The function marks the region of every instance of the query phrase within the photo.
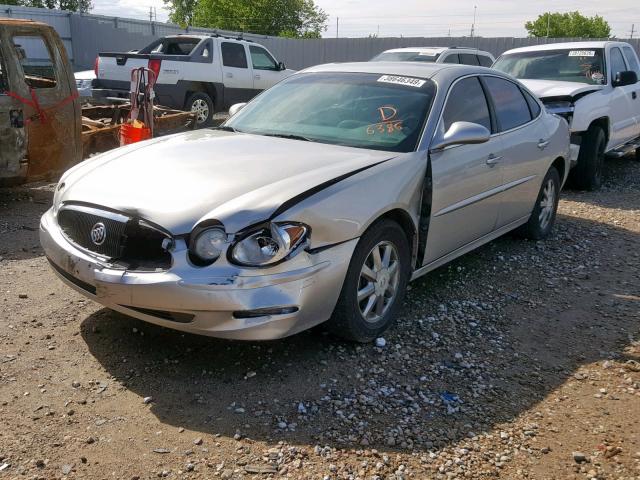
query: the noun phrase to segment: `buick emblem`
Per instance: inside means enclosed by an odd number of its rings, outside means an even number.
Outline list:
[[[91,239],[94,245],[99,246],[103,244],[106,239],[106,226],[100,222],[95,224],[92,228],[90,233]]]

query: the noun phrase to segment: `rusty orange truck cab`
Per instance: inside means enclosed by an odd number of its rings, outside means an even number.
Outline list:
[[[32,21],[0,18],[0,184],[13,184],[31,180],[52,179],[82,159],[81,120],[81,111],[72,69],[62,42],[53,28],[45,24]]]

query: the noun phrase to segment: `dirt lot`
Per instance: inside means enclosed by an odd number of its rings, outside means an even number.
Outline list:
[[[640,165],[630,160],[609,161],[606,187],[599,193],[564,192],[554,238],[537,244],[506,236],[412,284],[399,325],[385,335],[386,347],[346,344],[318,330],[269,343],[240,343],[192,336],[152,326],[109,311],[73,292],[54,277],[38,245],[38,220],[51,201],[51,186],[36,185],[0,191],[0,478],[237,478],[374,479],[431,478],[640,479],[640,223]]]

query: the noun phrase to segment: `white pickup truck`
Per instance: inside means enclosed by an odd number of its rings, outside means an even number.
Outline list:
[[[562,116],[569,122],[571,133],[571,158],[573,166],[570,179],[575,187],[594,191],[600,187],[602,180],[603,161],[605,156],[620,157],[635,150],[636,159],[640,159],[640,65],[637,54],[629,43],[610,41],[590,41],[539,45],[509,50],[501,55],[494,64],[493,68],[510,74],[518,79],[541,99],[549,111]]]
[[[286,69],[264,46],[247,40],[213,35],[178,35],[161,38],[135,53],[100,53],[96,59],[95,68],[96,78],[93,82],[93,96],[97,98],[112,97],[128,97],[130,88],[131,72],[134,68],[146,67],[157,73],[157,81],[155,87],[156,103],[173,108],[197,112],[197,121],[200,126],[209,124],[215,111],[221,111],[236,103],[246,102],[260,92],[272,86],[295,71]]]

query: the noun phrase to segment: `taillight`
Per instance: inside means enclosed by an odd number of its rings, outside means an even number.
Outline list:
[[[99,62],[99,56],[97,56],[94,62],[94,71],[96,78],[98,78]]]
[[[156,79],[156,81],[158,77],[160,72],[161,64],[162,60],[160,59],[150,59],[148,62],[148,68],[155,73]]]

